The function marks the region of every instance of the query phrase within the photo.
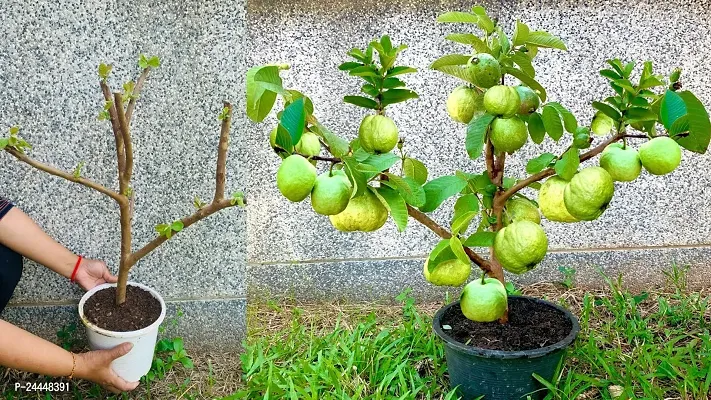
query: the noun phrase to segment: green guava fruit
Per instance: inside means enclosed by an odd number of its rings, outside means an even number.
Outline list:
[[[520,99],[521,103],[519,109],[518,114],[523,115],[529,115],[536,111],[540,105],[540,98],[530,87],[520,85],[515,87]]]
[[[277,172],[277,186],[283,196],[293,202],[299,202],[303,200],[310,194],[316,180],[316,168],[305,158],[299,155],[292,155],[283,160]]]
[[[674,140],[669,137],[656,137],[641,145],[639,151],[639,157],[644,168],[650,173],[654,175],[663,175],[671,172],[679,166],[681,161],[681,148]]]
[[[505,227],[513,222],[525,220],[540,224],[541,219],[538,207],[532,202],[523,198],[517,198],[506,201],[504,223]]]
[[[319,136],[309,131],[305,131],[302,135],[299,141],[295,147],[295,151],[303,155],[311,157],[319,155],[321,151],[321,146]]]
[[[619,143],[613,143],[606,147],[601,156],[599,163],[600,167],[604,168],[610,175],[614,181],[622,181],[627,182],[632,181],[640,175],[642,166],[638,152],[630,147],[623,148],[623,144]]]
[[[474,116],[478,116],[484,112],[483,107],[483,96],[477,90],[464,85],[456,88],[448,97],[446,104],[448,113],[454,121],[467,124],[471,121]]]
[[[483,101],[485,110],[490,114],[504,118],[511,118],[518,113],[521,105],[521,100],[517,91],[514,87],[502,85],[498,85],[492,87],[485,92]]]
[[[483,284],[481,279],[474,280],[465,286],[460,297],[460,307],[462,312],[467,319],[477,322],[492,322],[497,320],[504,315],[508,307],[507,300],[507,293],[503,284],[498,280],[494,278],[485,278]]]
[[[350,199],[347,206],[341,213],[329,216],[330,221],[335,228],[341,231],[347,232],[356,231],[370,232],[381,228],[385,223],[388,216],[388,212],[379,199],[369,190],[365,190],[363,194]]]
[[[493,248],[496,258],[504,269],[512,273],[519,274],[529,271],[534,268],[545,257],[548,247],[548,240],[546,235],[540,225],[530,221],[523,220],[514,222],[498,231],[495,237]]]
[[[495,57],[487,53],[481,53],[473,56],[468,63],[468,68],[478,87],[485,88],[489,88],[500,83],[502,75],[501,66]]]
[[[590,129],[586,127],[578,127],[574,135],[573,146],[579,149],[584,149],[589,148],[591,144],[590,137]]]
[[[391,151],[397,144],[399,138],[398,133],[398,129],[392,119],[382,115],[367,115],[362,121],[359,128],[358,135],[360,140],[360,144],[363,149],[371,153],[386,153]]]
[[[571,215],[581,220],[590,221],[597,219],[605,210],[613,198],[614,190],[614,183],[612,178],[606,170],[600,167],[589,167],[583,169],[574,176],[565,188],[564,193],[564,199],[565,207]]]
[[[545,181],[539,191],[538,202],[541,213],[549,220],[555,222],[578,222],[579,220],[570,214],[566,208],[564,201],[564,190],[569,182],[558,176],[553,176]]]
[[[614,120],[602,112],[598,111],[595,115],[591,123],[591,130],[595,135],[602,136],[608,135],[611,131],[615,125]]]
[[[471,267],[470,263],[465,263],[455,258],[455,259],[443,261],[436,266],[434,270],[430,274],[428,267],[429,260],[426,261],[424,265],[423,273],[426,280],[436,286],[447,286],[458,287],[465,283],[471,272]]]
[[[312,207],[316,213],[323,215],[333,215],[341,213],[348,206],[352,191],[352,185],[343,171],[334,171],[331,173],[327,171],[317,177],[311,193],[311,201]]]
[[[518,150],[527,142],[528,136],[528,131],[525,123],[518,117],[505,118],[507,119],[495,118],[491,125],[490,136],[491,141],[496,151],[501,152],[513,153]]]

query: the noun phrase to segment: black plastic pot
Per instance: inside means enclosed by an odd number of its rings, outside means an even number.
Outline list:
[[[561,311],[570,321],[572,325],[571,332],[561,341],[552,345],[537,349],[522,351],[502,351],[477,348],[455,341],[442,329],[441,320],[446,311],[455,306],[459,313],[459,301],[446,305],[436,313],[433,322],[434,331],[445,343],[446,357],[451,386],[456,387],[464,400],[472,400],[484,396],[484,400],[505,400],[526,399],[528,395],[533,399],[543,399],[547,393],[545,387],[533,377],[534,372],[551,383],[563,362],[567,348],[572,344],[580,330],[577,318],[567,310],[555,304],[539,299],[522,296],[509,296],[509,303],[518,301],[537,302]]]

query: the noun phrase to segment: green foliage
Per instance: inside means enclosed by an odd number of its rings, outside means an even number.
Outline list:
[[[152,68],[158,68],[160,65],[160,61],[159,57],[155,56],[148,57],[144,54],[140,54],[139,59],[139,66],[141,69]]]
[[[9,136],[6,138],[0,138],[0,151],[1,151],[7,148],[13,149],[21,154],[24,154],[26,149],[31,149],[32,147],[28,142],[18,136],[20,127],[16,125],[9,128]]]
[[[575,268],[564,266],[559,266],[558,268],[559,272],[563,275],[563,280],[562,278],[561,284],[568,289],[573,288],[574,284],[574,279],[576,272]]]
[[[193,200],[193,206],[198,210],[206,206],[207,204],[203,201],[201,200],[199,196],[196,195]]]
[[[265,66],[252,67],[247,73],[246,80],[247,116],[252,120],[256,122],[261,122],[271,111],[276,100],[277,94],[284,95],[290,97],[282,86],[282,81],[279,75],[279,70],[289,68],[285,66],[269,65]]]
[[[174,370],[176,366],[181,365],[186,369],[193,369],[194,365],[192,360],[184,347],[183,339],[179,337],[173,338],[162,338],[157,341],[151,368],[147,374],[141,378],[141,382],[148,385],[156,381],[166,379],[166,374]],[[164,335],[167,328],[175,329],[179,323],[179,319],[183,316],[182,310],[178,309],[175,316],[168,321],[167,324],[159,328],[159,334]]]
[[[245,202],[245,196],[243,192],[239,191],[238,192],[234,192],[231,196],[230,200],[232,205],[236,205],[240,207],[245,207],[246,203]]]
[[[489,114],[484,114],[473,119],[468,126],[465,144],[468,155],[472,160],[479,158],[485,145],[487,133],[490,125],[495,117]]]
[[[106,82],[111,72],[113,67],[111,64],[107,64],[101,63],[98,68],[98,74],[102,81]]]
[[[457,176],[442,176],[426,183],[423,188],[426,196],[426,203],[419,209],[424,212],[429,212],[434,210],[446,199],[460,192],[467,185],[467,181]]]
[[[339,70],[348,71],[349,75],[361,77],[365,81],[360,91],[370,97],[358,96],[345,96],[343,101],[357,106],[382,112],[387,106],[419,97],[415,92],[404,88],[405,82],[395,76],[417,72],[415,68],[404,66],[394,66],[400,52],[406,49],[406,45],[393,46],[389,36],[382,36],[379,41],[372,41],[367,47],[365,52],[359,49],[352,49],[348,54],[357,61],[346,62],[340,65]]]
[[[100,121],[106,121],[111,120],[110,111],[109,111],[112,107],[114,102],[110,101],[105,101],[104,105],[97,118]]]
[[[86,162],[82,161],[78,163],[73,172],[73,176],[76,178],[80,178],[82,169],[85,165],[85,163]]]
[[[81,342],[80,338],[78,336],[76,323],[72,323],[62,327],[56,333],[58,339],[58,343],[62,348],[66,350],[71,351],[77,347]]]
[[[402,318],[387,324],[372,313],[353,325],[348,325],[339,318],[332,330],[323,332],[305,322],[301,310],[295,309],[290,327],[262,338],[248,341],[241,357],[245,388],[224,399],[312,399],[329,400],[354,399],[373,400],[396,399],[441,399],[452,400],[457,398],[455,391],[446,388],[444,353],[441,343],[432,332],[430,318],[419,313],[414,306],[414,299],[406,292],[396,298],[403,303]]]
[[[580,163],[578,148],[570,147],[563,155],[555,164],[554,168],[557,174],[561,177],[566,180],[571,180],[576,173]]]
[[[167,238],[170,239],[174,234],[183,230],[184,226],[183,222],[181,220],[177,220],[169,224],[165,223],[156,225],[155,229],[158,234]]]

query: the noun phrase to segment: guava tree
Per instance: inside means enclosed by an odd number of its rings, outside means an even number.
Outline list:
[[[254,122],[264,121],[280,95],[284,108],[276,114],[280,122],[271,132],[271,146],[283,160],[277,174],[277,187],[286,198],[297,203],[311,196],[312,207],[318,214],[328,215],[333,226],[340,231],[372,231],[381,228],[389,214],[401,232],[405,230],[410,216],[442,238],[431,252],[423,268],[426,279],[436,285],[460,286],[469,278],[472,261],[483,271],[482,278],[472,281],[462,293],[462,311],[470,320],[481,321],[507,320],[504,270],[518,275],[534,268],[546,255],[549,241],[540,225],[540,212],[550,221],[569,223],[597,219],[612,202],[615,181],[631,182],[644,170],[653,175],[664,175],[674,170],[681,161],[681,147],[702,154],[708,147],[711,130],[707,111],[694,94],[681,90],[679,68],[667,76],[654,73],[651,61],[637,65],[609,59],[607,68],[600,70],[612,89],[608,98],[591,103],[597,114],[589,124],[583,124],[562,104],[548,100],[546,89],[535,79],[534,59],[540,49],[568,50],[562,40],[547,32],[533,30],[519,20],[510,35],[478,5],[469,12],[448,12],[438,17],[440,23],[454,23],[475,28],[476,32],[447,34],[446,39],[462,45],[461,54],[446,54],[429,66],[458,80],[460,84],[445,101],[450,118],[466,125],[465,149],[472,161],[484,157],[486,169],[482,171],[459,171],[429,180],[425,163],[408,155],[395,121],[387,113],[387,106],[419,97],[406,87],[405,75],[417,72],[413,67],[397,65],[397,57],[407,46],[394,46],[387,35],[347,54],[353,59],[340,65],[339,69],[363,81],[360,94],[344,97],[345,102],[368,110],[354,139],[348,140],[328,129],[316,118],[312,101],[299,91],[284,88],[279,73],[289,65],[268,65],[251,68],[247,76],[247,114]],[[550,140],[560,144],[560,153],[543,153],[527,161],[526,176],[506,175],[506,160],[530,141],[538,145]],[[448,229],[427,216],[450,197],[457,197]],[[488,258],[481,257],[473,248],[490,247]],[[600,154],[599,166],[581,166]],[[628,142],[629,138],[644,140],[637,150]],[[327,163],[319,176],[315,162]]]
[[[103,63],[98,67],[99,83],[103,97],[104,105],[98,116],[98,120],[109,121],[115,142],[118,182],[118,189],[107,187],[82,175],[84,162],[80,162],[72,172],[63,171],[34,159],[28,156],[26,152],[32,146],[19,135],[20,127],[15,125],[9,129],[9,137],[0,138],[0,148],[22,162],[41,171],[75,182],[101,193],[116,201],[119,209],[120,235],[120,252],[118,281],[116,293],[116,305],[122,305],[125,301],[129,271],[138,261],[179,232],[193,224],[223,209],[234,206],[244,206],[245,200],[242,192],[237,192],[225,198],[226,167],[232,111],[231,103],[225,102],[218,117],[221,122],[215,178],[215,191],[211,203],[205,203],[196,196],[193,201],[196,211],[191,215],[166,223],[156,225],[157,236],[142,247],[134,251],[132,244],[132,223],[134,215],[134,201],[136,194],[131,185],[134,167],[134,161],[131,128],[132,117],[141,91],[151,71],[160,65],[159,57],[141,55],[138,64],[140,71],[138,78],[122,85],[122,90],[112,91],[108,82],[112,69],[112,65]]]

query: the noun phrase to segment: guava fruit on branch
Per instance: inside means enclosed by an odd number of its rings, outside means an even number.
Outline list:
[[[612,89],[610,97],[591,103],[596,112],[589,124],[584,124],[560,102],[549,101],[546,89],[536,80],[534,61],[540,49],[568,50],[561,39],[549,33],[532,29],[519,20],[510,35],[478,5],[469,12],[449,12],[438,16],[438,22],[472,27],[476,32],[451,33],[445,39],[463,45],[461,53],[443,55],[429,67],[457,79],[459,84],[443,102],[452,121],[466,125],[465,151],[472,160],[485,159],[486,170],[459,171],[431,179],[424,163],[406,153],[409,144],[400,137],[397,115],[386,115],[387,106],[419,97],[407,87],[404,76],[418,71],[412,67],[395,65],[405,45],[394,46],[387,35],[347,54],[353,58],[337,68],[363,80],[362,95],[345,96],[344,102],[369,110],[349,140],[332,132],[316,119],[312,101],[300,92],[283,88],[280,72],[287,66],[270,65],[251,68],[247,77],[247,113],[256,122],[266,119],[279,95],[284,100],[277,127],[271,130],[271,145],[286,164],[293,156],[305,159],[298,164],[305,174],[281,174],[280,187],[299,182],[298,196],[284,195],[293,201],[303,200],[310,189],[314,211],[328,215],[335,228],[344,231],[372,231],[382,227],[389,214],[400,231],[404,231],[410,216],[442,238],[427,257],[423,273],[432,284],[458,286],[467,281],[472,261],[490,277],[471,282],[463,293],[462,306],[468,318],[481,321],[506,320],[504,269],[516,274],[532,270],[545,256],[549,242],[540,221],[540,213],[551,222],[568,223],[598,219],[614,202],[615,182],[632,182],[645,170],[654,176],[673,172],[681,162],[681,148],[698,153],[706,153],[711,135],[711,124],[703,104],[689,91],[680,91],[680,70],[673,71],[669,77],[654,73],[651,61],[638,65],[610,59],[600,72]],[[560,153],[542,153],[526,162],[527,176],[506,176],[506,159],[524,147],[552,142],[560,144]],[[455,199],[448,230],[427,215],[451,198]],[[319,154],[309,153],[299,146],[305,135],[316,135],[320,140]],[[307,166],[306,160],[327,162],[327,170],[318,178]],[[340,182],[324,194],[319,179]],[[327,211],[319,199],[344,199]],[[598,167],[580,165],[602,153]],[[488,260],[472,249],[489,247]],[[637,151],[628,140],[646,139]]]

